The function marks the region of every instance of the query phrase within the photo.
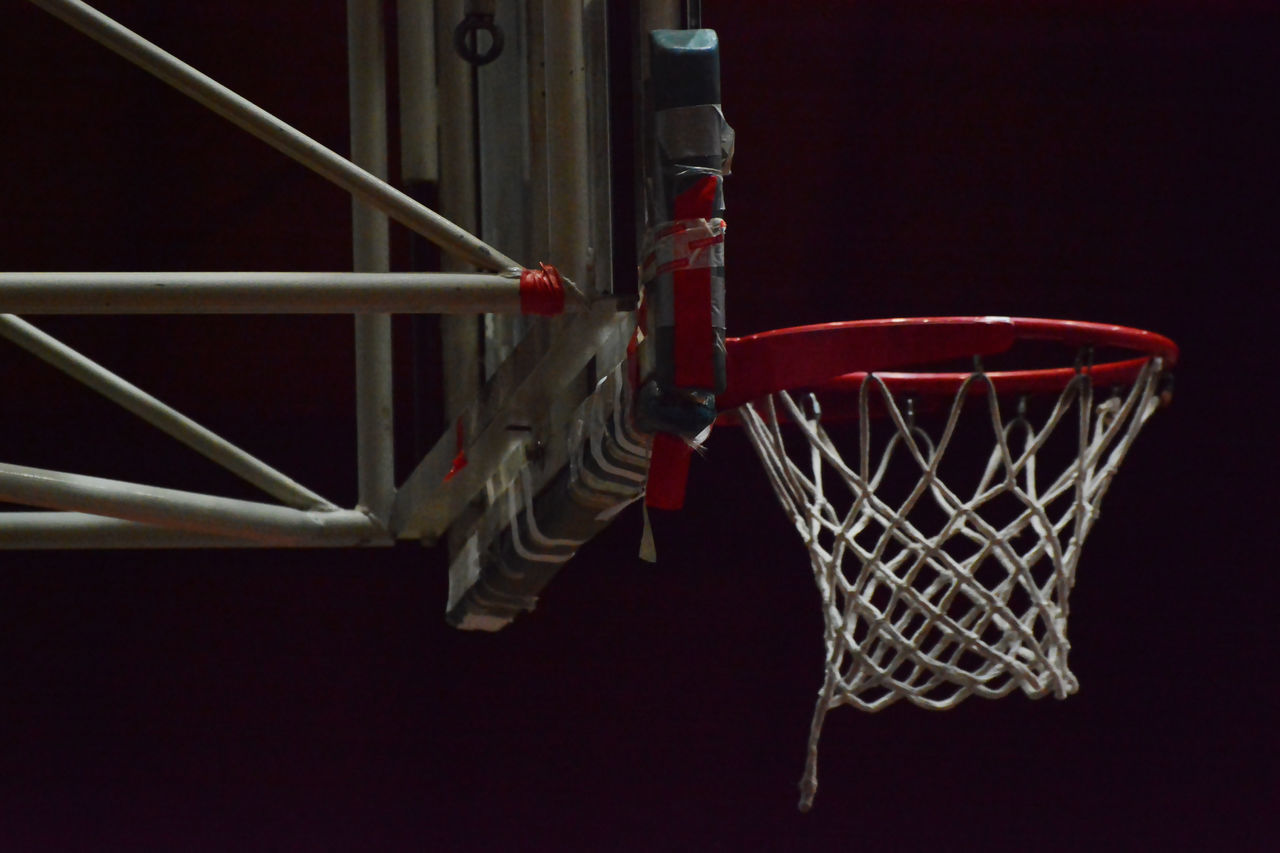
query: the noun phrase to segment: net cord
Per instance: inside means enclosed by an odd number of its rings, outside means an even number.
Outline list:
[[[821,423],[818,401],[810,394],[807,411],[785,390],[741,407],[739,415],[777,497],[807,546],[824,611],[826,662],[810,732],[800,807],[807,808],[816,792],[817,747],[827,711],[844,703],[875,712],[903,697],[926,708],[945,709],[974,694],[994,699],[1018,686],[1034,698],[1051,692],[1060,699],[1075,691],[1078,683],[1067,666],[1067,604],[1081,547],[1098,516],[1098,505],[1142,426],[1159,405],[1157,387],[1162,371],[1161,359],[1152,358],[1127,392],[1096,405],[1089,370],[1081,368],[1059,395],[1039,430],[1020,411],[1006,422],[992,378],[978,370],[961,384],[936,443],[904,413],[886,383],[871,373],[859,389],[859,470],[851,469]],[[965,402],[976,391],[984,391],[995,441],[972,498],[965,500],[943,482],[938,469],[955,435]],[[1046,487],[1041,487],[1036,461],[1053,433],[1075,408],[1077,435],[1075,459]],[[895,455],[904,451],[920,470],[919,480],[897,510],[876,495]],[[939,534],[928,536],[907,517],[927,494],[948,517]],[[872,395],[876,394],[894,431],[872,470]],[[983,507],[1003,495],[1012,495],[1024,509],[1001,528],[982,517]],[[824,490],[824,467],[846,483],[854,500],[843,518]],[[783,425],[798,428],[808,446],[807,474],[784,446]],[[976,569],[991,560],[1005,572],[1003,580],[990,586],[976,580]],[[942,548],[957,535],[978,548],[962,561]],[[1070,507],[1056,523],[1045,509],[1070,492]],[[1036,543],[1021,555],[1011,540],[1029,529]],[[875,524],[881,528],[872,549],[860,544],[860,536]],[[1027,600],[1023,613],[1014,613],[1009,602],[1016,588]],[[1041,583],[1032,570],[1046,558],[1054,571]],[[851,577],[842,568],[846,554],[860,564]],[[881,607],[871,603],[882,586],[889,596]],[[962,665],[965,653],[982,661],[977,667]],[[831,535],[830,551],[822,546],[823,533]]]

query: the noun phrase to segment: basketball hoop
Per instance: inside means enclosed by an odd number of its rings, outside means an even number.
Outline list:
[[[1068,665],[1067,605],[1080,552],[1112,477],[1145,422],[1167,397],[1166,378],[1178,355],[1174,342],[1153,333],[1102,324],[1016,318],[977,317],[907,319],[827,324],[774,331],[728,341],[729,388],[721,399],[721,421],[745,427],[778,498],[806,545],[823,604],[827,671],[812,720],[800,807],[807,811],[816,791],[817,746],[825,714],[842,703],[875,712],[902,698],[929,709],[949,709],[971,695],[996,698],[1019,688],[1030,697],[1066,697],[1078,688]],[[1017,351],[1030,341],[1074,354],[1074,364],[987,372],[980,360]],[[930,364],[972,358],[969,371],[927,372]],[[841,433],[838,423],[856,417],[856,440]],[[1094,355],[1113,351],[1125,357],[1094,364]]]

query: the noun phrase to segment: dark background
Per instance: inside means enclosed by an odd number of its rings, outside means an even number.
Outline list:
[[[821,619],[805,556],[742,435],[722,429],[693,473],[686,511],[655,519],[660,563],[638,562],[639,514],[630,511],[565,569],[535,612],[496,636],[459,633],[444,626],[444,555],[409,543],[378,552],[5,552],[0,571],[0,849],[769,849],[888,844],[900,849],[1267,849],[1277,830],[1274,508],[1275,297],[1280,19],[1271,3],[884,2],[761,8],[709,3],[704,20],[722,35],[725,112],[739,135],[729,192],[730,334],[836,319],[929,314],[1023,314],[1132,324],[1171,335],[1183,346],[1176,405],[1153,420],[1118,476],[1085,554],[1072,602],[1072,664],[1083,686],[1069,701],[973,700],[943,715],[900,704],[878,715],[834,711],[822,739],[821,791],[810,815],[794,809],[812,699],[821,681]],[[27,4],[8,3],[0,20],[0,269],[346,269],[350,262],[346,196]],[[32,318],[140,385],[341,503],[355,500],[350,318]],[[100,8],[335,149],[347,149],[343,4],[233,1],[195,5],[102,0]],[[0,459],[241,496],[242,485],[100,402],[15,348],[0,354]]]

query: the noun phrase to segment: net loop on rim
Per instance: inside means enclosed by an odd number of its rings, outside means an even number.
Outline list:
[[[1097,373],[1085,359],[1053,377],[1061,389],[1042,405],[1030,406],[1016,374],[947,374],[951,401],[926,422],[917,409],[918,394],[938,391],[903,374],[845,376],[825,388],[857,382],[857,452],[842,451],[838,441],[849,437],[823,421],[822,387],[813,392],[777,390],[742,405],[737,412],[778,498],[805,544],[824,609],[825,679],[814,709],[800,806],[807,810],[816,794],[818,741],[827,711],[844,704],[875,712],[903,699],[929,709],[948,709],[972,695],[995,699],[1018,689],[1031,697],[1067,697],[1079,686],[1068,664],[1068,601],[1081,551],[1112,477],[1144,424],[1159,406],[1165,358],[1150,354],[1126,367],[1126,383],[1115,383],[1114,370]]]

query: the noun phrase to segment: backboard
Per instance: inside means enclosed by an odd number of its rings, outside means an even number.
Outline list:
[[[445,215],[474,224],[484,241],[505,246],[527,267],[549,257],[601,307],[597,316],[544,318],[490,314],[480,318],[442,318],[439,332],[444,355],[443,425],[455,440],[456,455],[442,444],[435,463],[409,479],[398,507],[421,498],[418,512],[405,511],[402,534],[442,539],[451,553],[449,620],[460,627],[498,628],[534,604],[538,592],[579,547],[645,492],[650,439],[633,428],[634,381],[625,362],[635,329],[640,247],[646,206],[644,149],[648,70],[646,31],[683,23],[677,4],[547,4],[504,0],[479,13],[445,3],[437,8],[436,39],[440,113],[471,118],[440,129],[439,199]],[[474,463],[487,477],[472,476],[461,500],[445,505],[427,494],[447,457],[455,478],[467,478]],[[412,53],[402,31],[401,56]],[[416,117],[404,114],[401,124],[410,129]],[[462,54],[486,51],[479,60]]]

